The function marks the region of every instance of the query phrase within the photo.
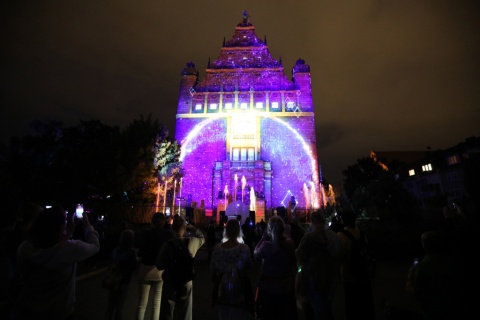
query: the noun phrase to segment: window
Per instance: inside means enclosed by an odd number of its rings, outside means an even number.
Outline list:
[[[242,161],[246,161],[247,159],[247,150],[245,148],[241,148],[240,153],[240,160]]]
[[[414,176],[415,174],[415,170],[414,169],[410,169],[408,173],[409,173],[409,176]]]
[[[253,161],[254,159],[254,148],[248,148],[248,154],[247,156],[249,161]]]
[[[256,102],[255,108],[256,107],[258,109],[262,109],[263,107],[263,102]]]
[[[225,104],[225,109],[232,109],[232,103],[230,102],[226,103]]]
[[[460,189],[456,188],[457,189],[450,189],[450,192],[454,197],[459,198],[463,197],[464,196],[463,191],[464,190]]]
[[[296,104],[292,101],[288,101],[287,104],[287,109],[294,109],[295,105]]]
[[[428,171],[432,171],[432,167],[431,164],[425,164],[427,165],[422,165],[422,171],[424,172]]]
[[[279,107],[279,103],[277,102],[272,102],[271,107],[273,109],[278,109]]]
[[[195,105],[195,110],[202,110],[202,104],[198,103]]]
[[[211,103],[210,106],[211,111],[212,110],[216,110],[218,106],[216,103]]]
[[[450,182],[454,181],[458,181],[460,180],[460,176],[458,172],[451,172],[446,175],[446,180]]]
[[[248,104],[246,102],[242,102],[240,105],[240,108],[243,109],[248,109]]]
[[[235,148],[233,149],[232,160],[235,161],[239,161],[240,148],[239,150],[239,148]]]
[[[232,157],[232,161],[255,161],[255,157],[254,148],[233,148]]]
[[[448,156],[447,162],[449,166],[454,165],[460,162],[459,156],[457,155],[453,155],[449,157]]]

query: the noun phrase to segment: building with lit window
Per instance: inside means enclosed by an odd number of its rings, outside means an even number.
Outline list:
[[[182,71],[177,113],[175,137],[182,147],[180,159],[183,163],[182,194],[184,198],[198,202],[204,201],[205,207],[225,210],[227,196],[249,204],[257,213],[257,218],[263,215],[267,208],[288,207],[294,200],[294,205],[305,208],[319,208],[319,184],[313,102],[312,97],[310,67],[300,58],[293,67],[291,81],[285,74],[282,61],[273,59],[269,52],[266,39],[262,40],[257,37],[254,27],[245,11],[243,19],[237,25],[231,39],[224,42],[218,58],[209,63],[202,79],[194,63],[188,63]]]
[[[480,138],[476,137],[469,137],[463,141],[447,149],[421,152],[389,152],[375,151],[378,158],[388,163],[392,161],[398,161],[403,163],[400,170],[397,172],[397,176],[407,191],[408,191],[417,199],[419,204],[423,206],[430,205],[439,206],[452,205],[454,201],[458,201],[468,196],[464,182],[464,164],[471,156],[480,154]]]

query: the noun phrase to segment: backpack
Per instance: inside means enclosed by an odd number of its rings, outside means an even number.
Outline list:
[[[244,296],[244,292],[242,282],[238,271],[236,267],[231,263],[230,263],[227,268],[220,277],[218,288],[218,293],[217,302],[220,304],[235,305],[239,305],[243,304],[245,300]]]
[[[366,240],[364,235],[361,231],[359,239],[355,239],[355,238],[351,233],[346,230],[342,230],[342,232],[349,238],[352,243],[350,259],[350,270],[352,274],[356,279],[360,280],[364,280],[373,278],[375,274],[376,262],[372,249]]]
[[[120,263],[116,262],[114,263],[113,263],[108,267],[103,279],[102,280],[102,287],[106,289],[115,290],[119,289],[123,278],[123,274],[119,264]]]
[[[168,241],[167,243],[172,246],[174,254],[173,255],[173,263],[170,272],[168,272],[169,276],[172,277],[175,286],[181,286],[185,284],[190,281],[194,280],[196,275],[195,266],[195,259],[192,255],[188,248],[189,239],[187,237],[184,244],[180,246],[176,245],[175,241]]]

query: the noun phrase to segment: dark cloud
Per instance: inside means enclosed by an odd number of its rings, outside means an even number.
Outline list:
[[[480,119],[479,6],[476,1],[425,0],[421,1],[370,0],[360,1],[280,1],[276,0],[236,1],[213,0],[199,1],[118,0],[114,1],[74,0],[69,1],[51,0],[36,1],[20,0],[1,4],[0,17],[2,46],[0,132],[3,143],[11,136],[27,133],[30,121],[54,118],[73,125],[79,120],[98,119],[108,124],[123,126],[142,114],[151,114],[166,124],[173,135],[181,68],[189,61],[195,61],[202,77],[209,58],[214,59],[218,56],[223,39],[231,37],[244,9],[248,11],[260,37],[267,36],[270,52],[275,59],[281,57],[288,77],[297,58],[303,58],[311,67],[313,93],[316,112],[318,152],[324,176],[331,181],[341,179],[341,171],[360,157],[366,156],[371,148],[379,150],[424,150],[428,144],[434,149],[448,147],[472,135],[480,135],[478,123]]]

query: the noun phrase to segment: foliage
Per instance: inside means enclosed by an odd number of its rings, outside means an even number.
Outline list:
[[[410,195],[397,180],[392,168],[385,169],[375,160],[369,157],[357,159],[357,163],[348,167],[343,173],[345,177],[345,181],[344,185],[346,197],[355,210],[362,216],[368,218],[389,218],[408,219],[413,214],[414,200]],[[346,204],[346,198],[339,198],[340,202]]]
[[[180,164],[179,159],[181,150],[179,145],[176,140],[173,139],[168,136],[168,132],[164,126],[156,138],[154,148],[154,154],[153,165],[158,177],[164,177],[168,176],[170,179],[174,179],[179,178],[179,168]]]
[[[156,184],[156,178],[153,174],[154,168],[153,163],[155,138],[161,127],[158,121],[153,121],[150,115],[145,119],[142,117],[133,121],[130,125],[128,125],[123,133],[122,139],[124,142],[120,174],[123,176],[124,180],[123,190],[127,190],[126,200],[130,202],[141,202],[152,203],[156,197],[152,192],[151,185]]]
[[[67,207],[79,202],[86,202],[109,197],[115,201],[142,203],[152,203],[156,197],[151,186],[158,182],[158,172],[162,172],[169,180],[179,176],[178,161],[180,147],[175,140],[169,138],[165,127],[149,116],[145,118],[134,119],[124,130],[104,124],[97,120],[80,121],[78,125],[66,127],[59,121],[37,122],[31,123],[35,133],[21,137],[13,137],[9,147],[3,147],[0,164],[2,200],[14,203],[29,201],[40,203],[59,203]],[[153,161],[159,157],[162,161]],[[161,146],[158,153],[157,144]]]
[[[165,186],[171,184],[174,180],[178,180],[183,176],[179,159],[181,150],[179,145],[176,140],[170,138],[166,126],[163,125],[155,140],[153,150],[153,162],[152,160],[153,171],[152,178],[148,187],[148,192],[152,197],[156,197],[158,190],[157,182],[160,183],[160,196],[165,195]]]

